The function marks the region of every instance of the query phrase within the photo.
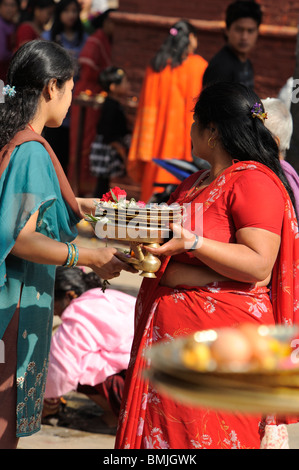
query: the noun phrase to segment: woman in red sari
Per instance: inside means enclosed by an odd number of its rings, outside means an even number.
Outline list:
[[[158,249],[146,249],[161,256],[162,264],[156,280],[145,279],[141,287],[136,306],[135,333],[115,448],[223,449],[240,448],[259,448],[264,424],[276,424],[274,418],[262,423],[262,416],[248,416],[238,413],[225,413],[182,405],[158,393],[150,383],[142,377],[142,373],[149,365],[145,359],[145,350],[158,341],[171,341],[177,337],[199,330],[238,325],[242,323],[267,324],[280,323],[291,326],[299,306],[299,295],[295,280],[298,275],[298,225],[292,202],[293,196],[279,163],[278,150],[276,143],[264,125],[265,114],[259,98],[250,90],[239,84],[219,83],[203,90],[195,107],[191,134],[194,155],[204,158],[211,164],[211,170],[196,173],[183,182],[168,201],[189,204],[192,218],[196,221],[197,202],[203,205],[203,234],[191,233],[186,225],[173,227],[174,237]]]

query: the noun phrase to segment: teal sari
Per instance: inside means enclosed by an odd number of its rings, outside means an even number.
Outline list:
[[[19,233],[33,214],[39,210],[36,230],[50,238],[63,242],[72,241],[77,235],[76,225],[80,219],[63,197],[59,180],[53,164],[53,160],[43,144],[37,141],[26,141],[14,149],[6,166],[0,177],[0,339],[2,338],[18,306],[19,306],[19,322],[17,342],[17,369],[16,373],[17,389],[17,404],[16,409],[17,437],[30,435],[40,429],[42,411],[48,364],[48,357],[52,331],[54,282],[56,266],[32,263],[13,256],[10,252]],[[9,357],[5,358],[9,362]]]

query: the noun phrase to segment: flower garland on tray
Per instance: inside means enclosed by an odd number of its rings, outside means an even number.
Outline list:
[[[95,206],[101,209],[116,209],[125,210],[129,208],[136,209],[145,208],[146,206],[145,202],[141,201],[137,201],[132,197],[129,201],[127,198],[127,193],[123,190],[118,187],[114,187],[114,188],[105,193],[99,201],[95,201]],[[101,217],[90,214],[85,214],[86,220],[92,223],[95,223],[100,220],[103,224],[109,222],[109,218],[105,215]]]
[[[118,187],[115,187],[103,195],[101,199],[99,204],[104,207],[120,208],[121,209],[132,207],[133,208],[143,208],[147,205],[142,201],[137,201],[133,198],[127,201],[127,193],[123,190]]]

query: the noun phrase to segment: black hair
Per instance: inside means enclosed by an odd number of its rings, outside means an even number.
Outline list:
[[[195,117],[200,129],[206,129],[213,124],[216,126],[221,144],[224,149],[232,158],[241,161],[255,161],[263,164],[272,170],[280,179],[286,188],[295,207],[294,200],[294,196],[291,188],[281,166],[279,158],[279,149],[277,144],[271,133],[259,118],[254,118],[251,111],[255,104],[259,103],[262,110],[264,112],[263,104],[255,92],[251,89],[239,83],[225,82],[220,82],[207,87],[201,92],[194,109]]]
[[[102,287],[101,279],[93,271],[86,273],[81,269],[77,267],[73,268],[69,268],[61,266],[56,267],[55,288],[55,299],[59,300],[65,297],[66,293],[73,290],[78,297],[88,290],[90,289]]]
[[[18,8],[20,8],[20,0],[14,0]],[[4,0],[0,0],[0,6],[2,4]]]
[[[103,89],[104,91],[109,92],[111,83],[112,84],[120,84],[122,81],[125,75],[125,73],[123,69],[115,66],[109,66],[102,71],[99,76],[99,83]]]
[[[233,23],[239,19],[244,18],[251,18],[256,21],[258,27],[261,25],[262,19],[262,13],[260,5],[253,1],[247,1],[237,0],[229,5],[226,11],[226,27],[229,29],[232,23]]]
[[[64,26],[61,20],[61,14],[69,5],[74,3],[77,9],[78,13],[78,17],[73,27],[73,31],[78,32],[78,44],[80,44],[82,40],[84,32],[84,27],[79,15],[81,8],[79,2],[76,0],[60,0],[60,2],[56,5],[53,23],[51,28],[50,35],[51,40],[61,44],[61,40],[60,36],[64,29]]]
[[[104,12],[98,15],[91,19],[90,24],[91,22],[91,26],[95,29],[99,29],[104,27],[103,26],[105,22],[109,17],[111,13],[117,11],[116,9],[111,8],[109,9],[108,9]]]
[[[167,66],[168,62],[173,68],[179,66],[183,61],[188,47],[190,42],[189,37],[190,33],[196,34],[196,30],[194,26],[189,22],[185,20],[181,20],[177,22],[170,28],[169,33],[166,39],[154,57],[151,62],[151,66],[155,72],[160,72]]]
[[[5,96],[5,102],[0,105],[0,150],[12,139],[17,132],[25,128],[27,124],[34,116],[36,112],[41,94],[45,87],[52,79],[56,79],[58,88],[62,89],[67,81],[73,77],[75,66],[73,59],[68,52],[59,45],[53,42],[44,40],[33,40],[20,47],[14,55],[11,61],[7,76],[7,82],[11,87],[15,86],[16,96]]]
[[[19,22],[21,23],[27,21],[32,21],[34,17],[34,12],[36,8],[44,9],[45,8],[51,7],[55,7],[56,4],[54,0],[29,0],[26,9],[22,10],[21,13]]]

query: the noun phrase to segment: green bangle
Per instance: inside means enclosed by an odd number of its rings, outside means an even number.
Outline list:
[[[62,265],[65,267],[70,267],[68,268],[74,267],[76,266],[78,261],[79,253],[78,247],[74,244],[73,243],[65,242],[68,248],[68,256],[66,262]]]
[[[65,267],[69,267],[72,255],[72,247],[70,243],[69,242],[65,242],[66,246],[67,244],[68,250],[68,254],[66,262],[62,265]]]

